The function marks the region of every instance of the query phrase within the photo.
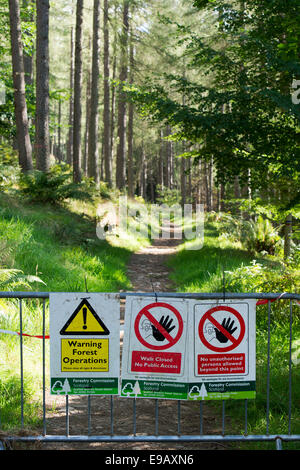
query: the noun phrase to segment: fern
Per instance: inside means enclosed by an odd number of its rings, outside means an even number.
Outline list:
[[[32,289],[31,283],[37,282],[45,284],[38,276],[30,275],[26,275],[20,270],[16,269],[12,269],[0,268],[0,290],[6,291],[10,290],[14,291],[20,289]]]
[[[80,184],[72,182],[72,174],[59,165],[54,165],[48,173],[46,173],[36,170],[26,174],[21,174],[19,182],[21,192],[32,202],[43,203],[58,204],[69,198],[84,200],[91,200],[91,189],[88,184],[84,182]]]
[[[246,221],[243,228],[242,233],[242,242],[246,248],[253,252],[260,252],[265,251],[270,254],[274,254],[277,243],[280,241],[280,237],[277,231],[269,220],[264,218],[260,215],[256,221]]]

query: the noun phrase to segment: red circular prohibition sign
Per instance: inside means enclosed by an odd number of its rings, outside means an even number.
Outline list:
[[[180,338],[182,334],[183,330],[183,321],[181,316],[178,310],[173,306],[163,302],[156,302],[143,307],[140,311],[135,319],[134,328],[136,336],[141,343],[146,347],[153,350],[164,350],[169,348],[176,344]],[[163,307],[169,310],[174,313],[179,323],[177,335],[173,338],[162,326],[156,319],[149,311],[150,309],[156,307]],[[153,345],[144,340],[140,333],[139,329],[139,325],[141,318],[144,314],[154,327],[155,326],[165,338],[169,342],[164,345]]]
[[[244,337],[245,333],[245,323],[243,318],[239,312],[231,307],[227,306],[218,306],[212,308],[206,312],[200,320],[198,330],[199,336],[204,345],[209,349],[216,352],[225,352],[230,351],[236,348],[240,344]],[[206,339],[203,332],[204,330],[204,321],[208,320],[220,331],[226,336],[229,341],[231,341],[231,345],[224,348],[217,347],[210,344]],[[240,333],[238,337],[239,338],[235,338],[212,316],[213,312],[222,311],[222,310],[230,313],[237,317],[239,321],[240,325]]]

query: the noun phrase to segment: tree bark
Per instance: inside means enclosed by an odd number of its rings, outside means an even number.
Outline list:
[[[98,139],[98,119],[99,115],[98,111],[99,91],[99,76],[100,72],[99,65],[99,52],[100,18],[100,0],[94,0],[93,19],[93,41],[92,64],[91,91],[90,115],[89,122],[88,149],[88,176],[94,179],[97,184],[99,181],[99,169]]]
[[[116,94],[115,90],[116,90],[115,86],[112,86],[111,93],[111,105],[110,128],[110,149],[112,162],[112,166],[113,166],[114,154],[114,141],[115,119]],[[117,58],[117,33],[116,30],[114,34],[113,48],[113,52],[112,75],[112,80],[114,84],[116,78]],[[114,15],[116,20],[117,12],[116,14],[117,9],[115,5],[115,13]]]
[[[69,111],[69,130],[68,135],[67,158],[67,163],[72,166],[73,163],[73,123],[74,101],[74,89],[73,91],[74,85],[74,30],[72,26],[71,30],[70,41],[70,88]]]
[[[212,157],[209,163],[209,193],[210,203],[209,201],[210,206],[210,210],[212,211],[214,207],[213,202],[214,204],[213,193],[213,159]],[[191,182],[190,185],[191,187]],[[192,169],[191,170],[192,172]]]
[[[286,259],[290,256],[291,252],[291,248],[292,228],[292,215],[290,214],[288,214],[285,221],[284,236],[284,258]]]
[[[49,127],[49,7],[49,0],[38,0],[36,7],[36,123],[36,127],[35,148],[37,169],[47,173],[50,168],[50,150]]]
[[[25,84],[31,86],[33,85],[33,55],[27,54],[25,51],[23,59],[24,63],[25,80]],[[30,5],[32,4],[32,0],[23,0],[22,5],[26,8]],[[32,13],[25,21],[29,23],[33,23],[34,19]]]
[[[203,160],[199,159],[198,166],[198,177],[197,194],[197,200],[198,204],[202,204],[203,203],[202,192],[202,161]]]
[[[164,184],[167,188],[171,189],[172,187],[172,164],[171,160],[172,158],[172,143],[166,139],[165,144],[165,156],[164,177]],[[165,134],[167,138],[171,133],[171,129],[169,125],[167,125]]]
[[[186,167],[186,160],[183,156],[181,159],[181,166],[180,170],[181,176],[181,200],[182,208],[186,202],[186,173],[185,175]],[[184,150],[185,152],[185,148],[184,146]]]
[[[58,107],[58,141],[57,152],[57,156],[60,163],[62,160],[62,151],[61,134],[62,116],[62,107],[61,98],[59,98]]]
[[[108,0],[104,0],[103,26],[104,34],[103,32],[104,48],[104,60],[103,64],[104,76],[104,96],[103,125],[103,153],[105,172],[105,180],[110,188],[112,185],[112,164],[111,141],[110,133],[111,129],[110,114],[110,87],[109,80],[110,76],[109,71],[109,29],[108,24],[109,20],[108,11]]]
[[[81,99],[82,77],[82,34],[83,12],[83,0],[77,0],[76,11],[76,24],[75,47],[75,59],[74,82],[74,114],[73,137],[73,178],[74,182],[81,182],[81,124],[82,110]]]
[[[85,127],[84,144],[84,149],[83,156],[82,169],[85,176],[89,175],[87,174],[88,169],[88,150],[89,144],[88,140],[89,132],[90,110],[91,100],[91,75],[90,70],[87,70],[87,75],[86,82],[87,80],[86,89],[86,113],[85,111],[86,117]]]
[[[25,79],[24,72],[23,51],[21,35],[20,9],[18,0],[9,0],[10,26],[11,45],[12,55],[13,80],[14,88],[14,100],[17,135],[19,159],[20,166],[23,172],[26,172],[33,169],[32,158],[32,148],[29,133],[28,118],[25,91]]]
[[[209,169],[209,165],[206,161],[204,164],[204,168],[205,186],[206,204],[206,211],[209,212],[211,211],[211,203],[210,186]]]
[[[159,132],[159,181],[160,189],[163,189],[164,185],[164,146],[163,135],[163,131],[162,128]]]
[[[128,147],[127,146],[128,152],[128,193],[129,197],[134,197],[134,184],[133,161],[133,124],[134,110],[134,106],[131,101],[128,106],[128,133],[127,137]],[[131,28],[130,37],[130,51],[129,55],[130,69],[130,76],[129,83],[133,85],[134,67],[134,49],[132,33],[132,29]]]
[[[141,157],[141,166],[140,181],[140,185],[141,189],[140,193],[143,198],[146,199],[147,179],[147,163],[144,146],[144,142],[142,142]]]
[[[123,0],[123,28],[121,42],[120,72],[119,76],[120,86],[119,84],[118,103],[118,143],[116,159],[116,185],[118,189],[124,189],[126,183],[125,148],[125,139],[126,117],[126,104],[125,95],[123,91],[123,82],[125,82],[127,78],[127,68],[128,54],[127,50],[128,40],[129,16],[129,0]]]

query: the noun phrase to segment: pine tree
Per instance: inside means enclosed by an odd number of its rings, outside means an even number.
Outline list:
[[[119,83],[120,82],[118,93],[118,143],[116,160],[116,185],[118,189],[125,189],[126,179],[125,140],[126,118],[126,98],[123,89],[123,85],[127,78],[128,70],[127,72],[128,64],[128,53],[127,49],[128,43],[129,21],[129,0],[123,0],[123,19],[121,40],[120,63]]]
[[[81,101],[82,81],[82,38],[83,16],[83,7],[84,3],[83,0],[77,0],[76,11],[76,21],[75,44],[75,59],[74,82],[74,109],[73,132],[73,178],[74,182],[81,182],[81,129],[82,107]]]
[[[109,69],[109,23],[108,0],[104,0],[103,25],[104,36],[103,73],[104,78],[103,91],[104,94],[103,99],[104,103],[103,118],[103,154],[105,170],[105,180],[111,188],[112,185],[112,162],[111,141],[110,130],[111,132],[110,113],[110,89],[109,80],[110,76]]]
[[[50,149],[49,126],[49,7],[50,9],[49,0],[38,0],[36,10],[36,115],[35,124],[36,128],[35,143],[35,149],[37,169],[45,172],[49,171],[50,165]]]
[[[23,51],[21,33],[20,11],[19,2],[18,0],[9,0],[10,25],[11,47],[13,74],[15,113],[16,120],[19,160],[20,166],[23,172],[26,172],[33,169],[32,158],[32,148],[29,134],[27,108],[25,93],[25,79],[24,72]]]
[[[91,87],[90,112],[89,121],[88,144],[88,176],[93,179],[98,183],[99,176],[98,161],[98,118],[99,84],[99,76],[100,72],[99,65],[99,45],[100,23],[100,0],[94,0],[93,15],[93,41],[92,64]]]

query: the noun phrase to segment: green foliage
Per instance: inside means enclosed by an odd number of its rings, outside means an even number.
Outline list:
[[[20,171],[18,161],[17,152],[13,150],[10,146],[2,143],[0,145],[0,188],[4,189],[16,185],[18,180]]]
[[[30,275],[25,275],[22,270],[16,269],[8,269],[0,268],[0,290],[4,291],[25,290],[32,290],[32,284],[37,282],[45,284],[38,276]]]
[[[281,240],[279,235],[277,231],[269,220],[259,216],[256,221],[245,221],[243,235],[241,240],[244,245],[249,251],[254,252],[266,252],[270,254],[274,254],[276,246]]]
[[[222,233],[227,237],[235,241],[240,241],[245,248],[253,254],[261,252],[265,252],[272,255],[275,254],[276,247],[281,248],[281,239],[278,232],[278,229],[275,229],[270,221],[260,215],[254,220],[246,220],[241,217],[236,217],[229,214],[223,214],[220,221],[220,228]]]
[[[180,204],[181,200],[180,192],[178,189],[174,189],[163,187],[162,188],[159,184],[157,187],[157,202],[160,204],[166,204],[167,206],[171,206],[176,204]]]
[[[278,264],[274,263],[273,267],[267,266],[254,260],[248,265],[243,265],[233,271],[226,271],[226,290],[232,292],[298,292],[300,287],[299,274],[299,270],[295,269],[288,265]]]
[[[284,180],[289,190],[282,193],[280,204],[297,204],[298,198],[300,155],[299,138],[300,108],[292,103],[290,88],[294,77],[299,75],[299,47],[300,29],[295,20],[297,13],[297,2],[267,1],[224,2],[220,0],[208,1],[194,1],[194,6],[199,9],[198,28],[184,27],[169,19],[169,26],[177,29],[178,37],[177,50],[185,48],[184,58],[186,67],[184,78],[178,71],[176,75],[167,74],[145,81],[143,86],[134,85],[126,88],[128,99],[133,100],[142,115],[153,121],[172,126],[174,140],[189,141],[194,147],[189,155],[195,159],[210,160],[213,155],[219,183],[232,182],[233,175],[239,175],[241,182],[246,182],[251,168],[251,188],[266,189],[266,175],[277,184]],[[206,19],[212,22],[211,30],[206,30]],[[185,96],[185,105],[181,102]]]
[[[83,183],[79,184],[72,181],[72,174],[65,169],[64,166],[56,165],[52,167],[48,173],[47,173],[36,170],[25,174],[21,174],[19,183],[21,192],[32,202],[41,203],[59,204],[66,200],[71,198],[83,200],[91,200],[91,195],[87,184]]]
[[[110,199],[112,195],[112,190],[109,188],[108,183],[101,181],[100,184],[99,192],[100,196],[104,199]]]
[[[19,374],[7,374],[7,378],[2,376],[2,380],[0,380],[0,401],[2,429],[5,430],[18,430],[20,421],[20,411],[21,395],[24,403],[24,424],[26,428],[33,428],[41,424],[40,406],[34,399],[36,392],[32,378],[28,375],[24,378],[23,389],[21,391],[21,384]]]

